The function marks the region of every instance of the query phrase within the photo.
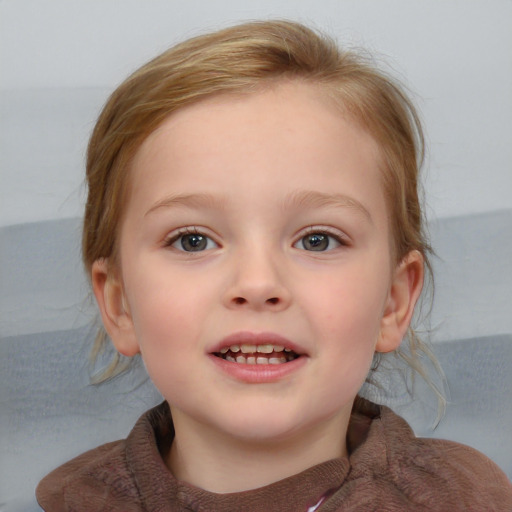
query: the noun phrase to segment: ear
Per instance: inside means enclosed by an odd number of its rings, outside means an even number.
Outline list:
[[[381,327],[378,341],[376,347],[376,352],[389,352],[398,348],[408,329],[414,310],[415,305],[421,293],[424,275],[424,259],[419,251],[413,250],[406,255],[398,265],[395,271],[389,292],[383,317],[381,321]]]
[[[132,357],[140,351],[139,347],[135,334],[134,326],[124,293],[122,282],[109,267],[107,259],[99,259],[92,264],[91,277],[93,291],[97,301],[104,326],[118,352],[126,356]]]

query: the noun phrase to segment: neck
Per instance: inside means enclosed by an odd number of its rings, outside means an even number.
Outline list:
[[[176,436],[167,455],[166,464],[176,478],[208,491],[218,493],[233,493],[262,487],[299,473],[322,462],[347,455],[346,442],[346,435],[350,413],[337,415],[320,428],[316,427],[293,433],[279,440],[262,440],[242,439],[216,431],[203,424],[192,422],[187,418],[184,422],[181,413],[173,410],[173,418]]]

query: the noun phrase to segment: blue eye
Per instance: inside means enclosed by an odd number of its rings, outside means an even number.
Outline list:
[[[178,235],[168,242],[168,245],[178,250],[188,252],[199,252],[214,248],[219,246],[211,239],[207,236],[200,233],[192,232],[181,234]]]
[[[323,232],[312,232],[304,236],[298,241],[296,245],[299,248],[309,251],[314,251],[321,252],[333,249],[338,247],[343,244],[341,244],[340,240],[333,236]]]

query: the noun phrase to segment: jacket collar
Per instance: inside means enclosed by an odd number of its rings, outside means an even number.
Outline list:
[[[166,466],[161,453],[167,450],[174,437],[174,432],[169,405],[165,402],[149,411],[137,422],[126,442],[126,457],[147,511],[172,512],[183,510],[202,512],[214,510],[238,510],[276,512],[305,512],[317,503],[324,495],[328,495],[340,488],[345,481],[354,463],[354,456],[364,462],[370,454],[365,442],[370,436],[373,440],[372,445],[380,439],[379,432],[372,432],[378,427],[373,420],[380,417],[381,408],[365,400],[358,398],[355,403],[347,438],[350,455],[350,460],[344,457],[327,461],[295,475],[264,487],[239,493],[219,494],[206,491],[175,479]],[[374,470],[375,460],[375,450],[370,448],[372,465]],[[360,470],[364,472],[364,463]]]

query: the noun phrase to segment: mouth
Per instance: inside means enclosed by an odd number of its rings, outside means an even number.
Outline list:
[[[228,362],[244,365],[280,365],[288,363],[297,359],[302,355],[294,345],[286,339],[274,334],[256,334],[247,332],[243,332],[226,337],[213,353],[213,355]]]
[[[296,359],[300,356],[291,349],[283,346],[268,343],[260,345],[246,344],[235,344],[224,347],[218,352],[213,354],[229,362],[241,364],[258,365],[277,365],[286,363]]]

